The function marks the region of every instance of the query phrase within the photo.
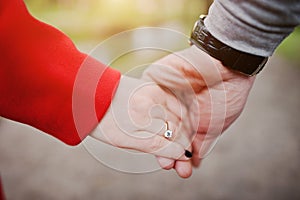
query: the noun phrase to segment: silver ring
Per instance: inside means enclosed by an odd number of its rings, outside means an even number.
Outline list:
[[[173,131],[169,129],[169,125],[167,121],[165,124],[166,124],[166,130],[164,134],[164,137],[168,139],[170,139],[172,137],[173,133]]]

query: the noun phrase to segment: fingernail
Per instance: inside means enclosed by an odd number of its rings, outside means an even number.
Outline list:
[[[192,156],[192,152],[191,152],[187,150],[185,150],[185,155],[187,158],[191,158]]]

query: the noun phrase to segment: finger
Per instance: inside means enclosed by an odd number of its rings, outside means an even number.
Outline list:
[[[192,164],[193,167],[198,168],[200,166],[201,160],[199,156],[199,150],[197,140],[194,140],[192,144],[193,152],[193,156],[191,160]]]
[[[191,176],[192,174],[192,165],[190,160],[188,161],[176,161],[175,164],[174,170],[175,169],[177,174],[181,177],[183,178],[187,178]]]
[[[151,119],[159,119],[163,121],[164,123],[167,122],[171,122],[176,125],[178,126],[180,124],[181,120],[181,118],[177,116],[176,111],[175,112],[171,110],[166,106],[163,109],[162,106],[158,107],[159,106],[156,106],[152,108],[150,114],[151,115]]]
[[[171,54],[159,60],[151,65],[145,70],[143,74],[142,79],[146,80],[150,80],[155,82],[166,87],[175,88],[179,91],[184,91],[185,93],[194,92],[198,92],[205,86],[205,82],[202,75],[202,70],[198,67],[206,64],[206,65],[210,66],[210,59],[208,62],[204,62],[201,60],[197,62],[190,62],[192,61],[190,53],[186,53],[184,51]],[[198,65],[202,62],[203,64]]]
[[[182,145],[179,144],[175,142],[170,141],[163,137],[158,135],[154,135],[151,137],[138,138],[134,137],[124,138],[123,142],[124,141],[126,141],[126,143],[122,142],[123,147],[122,145],[118,147],[124,148],[128,148],[140,151],[147,153],[150,153],[154,155],[172,159],[179,160],[190,160],[190,158],[186,157],[185,154],[185,150]],[[145,133],[146,135],[150,135],[152,133]]]
[[[152,133],[144,131],[137,131],[129,135],[113,127],[110,132],[104,132],[99,125],[90,135],[98,140],[114,146],[116,147],[130,149],[152,154],[158,156],[169,158],[177,160],[177,159],[182,160],[187,160],[191,159],[185,156],[185,149],[179,144],[175,142],[172,142],[163,137],[159,135],[155,135]]]
[[[164,105],[165,106],[157,104],[153,106],[152,106],[147,116],[146,121],[150,122],[147,125],[147,126],[140,127],[141,130],[145,130],[153,133],[154,134],[158,134],[163,135],[166,129],[165,126],[165,125],[168,121],[168,124],[173,128],[171,129],[174,133],[175,132],[178,126],[181,125],[181,122],[179,117],[178,117]]]
[[[186,148],[189,147],[193,138],[192,132],[193,134],[193,131],[194,133],[192,124],[190,122],[190,117],[188,113],[187,112],[187,108],[183,105],[175,101],[167,101],[167,106],[166,106],[169,111],[175,114],[177,118],[176,123],[171,124],[175,121],[172,121],[170,123],[172,127],[173,125],[173,129],[175,129],[176,137],[174,137],[173,141],[179,142],[181,144]],[[174,116],[173,119],[174,120]]]
[[[181,103],[181,100],[183,100],[181,94],[176,94],[176,92],[177,90],[170,88],[166,88],[168,89],[167,92],[170,93],[170,98],[167,98],[166,101],[166,108],[168,112],[173,114],[171,115],[175,115],[179,120],[181,120],[183,116],[184,117],[186,113],[184,112],[187,110],[185,106]]]
[[[172,128],[175,129],[175,133],[174,137],[170,138],[173,139],[171,140],[178,143],[182,145],[185,149],[190,151],[191,153],[191,141],[189,135],[190,135],[187,128],[186,129],[185,125],[179,125],[179,127],[175,126],[175,127]],[[174,124],[170,123],[171,125],[171,129],[173,124],[173,127],[174,125]]]
[[[139,138],[146,137],[150,137],[153,135],[158,135],[167,139],[171,141],[173,141],[176,139],[177,125],[170,121],[165,121],[158,119],[152,119],[151,123],[149,126],[145,127],[141,127],[141,129],[133,133],[128,133],[128,135],[131,135],[135,137],[141,137]],[[166,131],[171,131],[171,137],[169,138],[165,136]],[[151,134],[146,134],[144,133],[148,132]],[[143,136],[144,135],[146,136]]]
[[[162,157],[157,157],[157,160],[159,164],[162,169],[169,170],[173,168],[175,163],[175,162],[174,160]]]
[[[205,151],[201,148],[203,144],[203,142],[205,138],[205,134],[201,134],[197,133],[194,140],[193,140],[192,144],[193,152],[193,156],[191,160],[193,167],[197,168],[200,167],[202,160],[205,154]]]
[[[189,83],[186,79],[186,75],[182,72],[185,67],[185,65],[189,65],[189,63],[188,63],[178,56],[174,54],[171,54],[156,62],[149,66],[144,72],[142,78],[144,80],[148,80],[153,81],[168,88],[175,88],[179,90],[184,90],[191,85]]]
[[[201,164],[201,160],[202,161],[199,157],[195,156],[196,157],[192,157],[191,162],[192,162],[192,166],[195,168],[199,168]]]
[[[137,131],[136,132],[140,131],[141,132],[147,132],[151,133],[151,136],[154,135],[158,134],[161,135],[160,133],[164,132],[165,130],[165,121],[161,119],[157,119],[153,118],[149,121],[151,122],[145,126],[143,126],[137,127]],[[133,135],[132,133],[129,135]]]
[[[147,153],[150,153],[154,155],[169,158],[176,160],[188,160],[191,158],[185,157],[185,149],[179,144],[175,142],[170,141],[163,137],[157,134],[153,134],[153,132],[141,131],[135,131],[129,134],[124,132],[118,128],[112,125],[113,120],[111,115],[107,117],[102,120],[107,120],[108,123],[97,127],[90,135],[96,139],[119,148],[124,148],[131,149]],[[159,123],[164,124],[162,120],[159,120],[162,122],[156,121]],[[105,132],[102,130],[111,130]],[[106,127],[101,127],[105,125]],[[107,127],[111,127],[110,129]]]
[[[164,128],[158,133],[160,136],[164,137],[170,141],[174,141],[176,139],[177,135],[177,125],[176,125],[170,121],[166,121],[165,123],[164,121]],[[168,131],[171,134],[167,134]]]
[[[175,162],[175,164],[174,169],[175,169],[177,174],[181,177],[183,178],[187,178],[191,176],[192,174],[192,160],[185,161],[181,161],[179,160]],[[186,149],[191,152],[192,148],[191,146],[190,146]]]

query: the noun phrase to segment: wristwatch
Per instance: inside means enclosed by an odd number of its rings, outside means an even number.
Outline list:
[[[228,68],[236,71],[248,76],[252,76],[258,74],[262,69],[265,65],[269,57],[263,57],[240,51],[229,46],[223,43],[217,39],[213,36],[211,34],[205,26],[204,23],[205,15],[201,15],[199,19],[195,24],[191,34],[190,41],[191,45],[195,45],[206,53],[222,62],[223,65]]]

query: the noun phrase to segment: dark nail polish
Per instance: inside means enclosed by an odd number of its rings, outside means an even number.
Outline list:
[[[187,150],[185,150],[185,155],[187,158],[191,158],[192,156],[192,152],[191,152]]]

